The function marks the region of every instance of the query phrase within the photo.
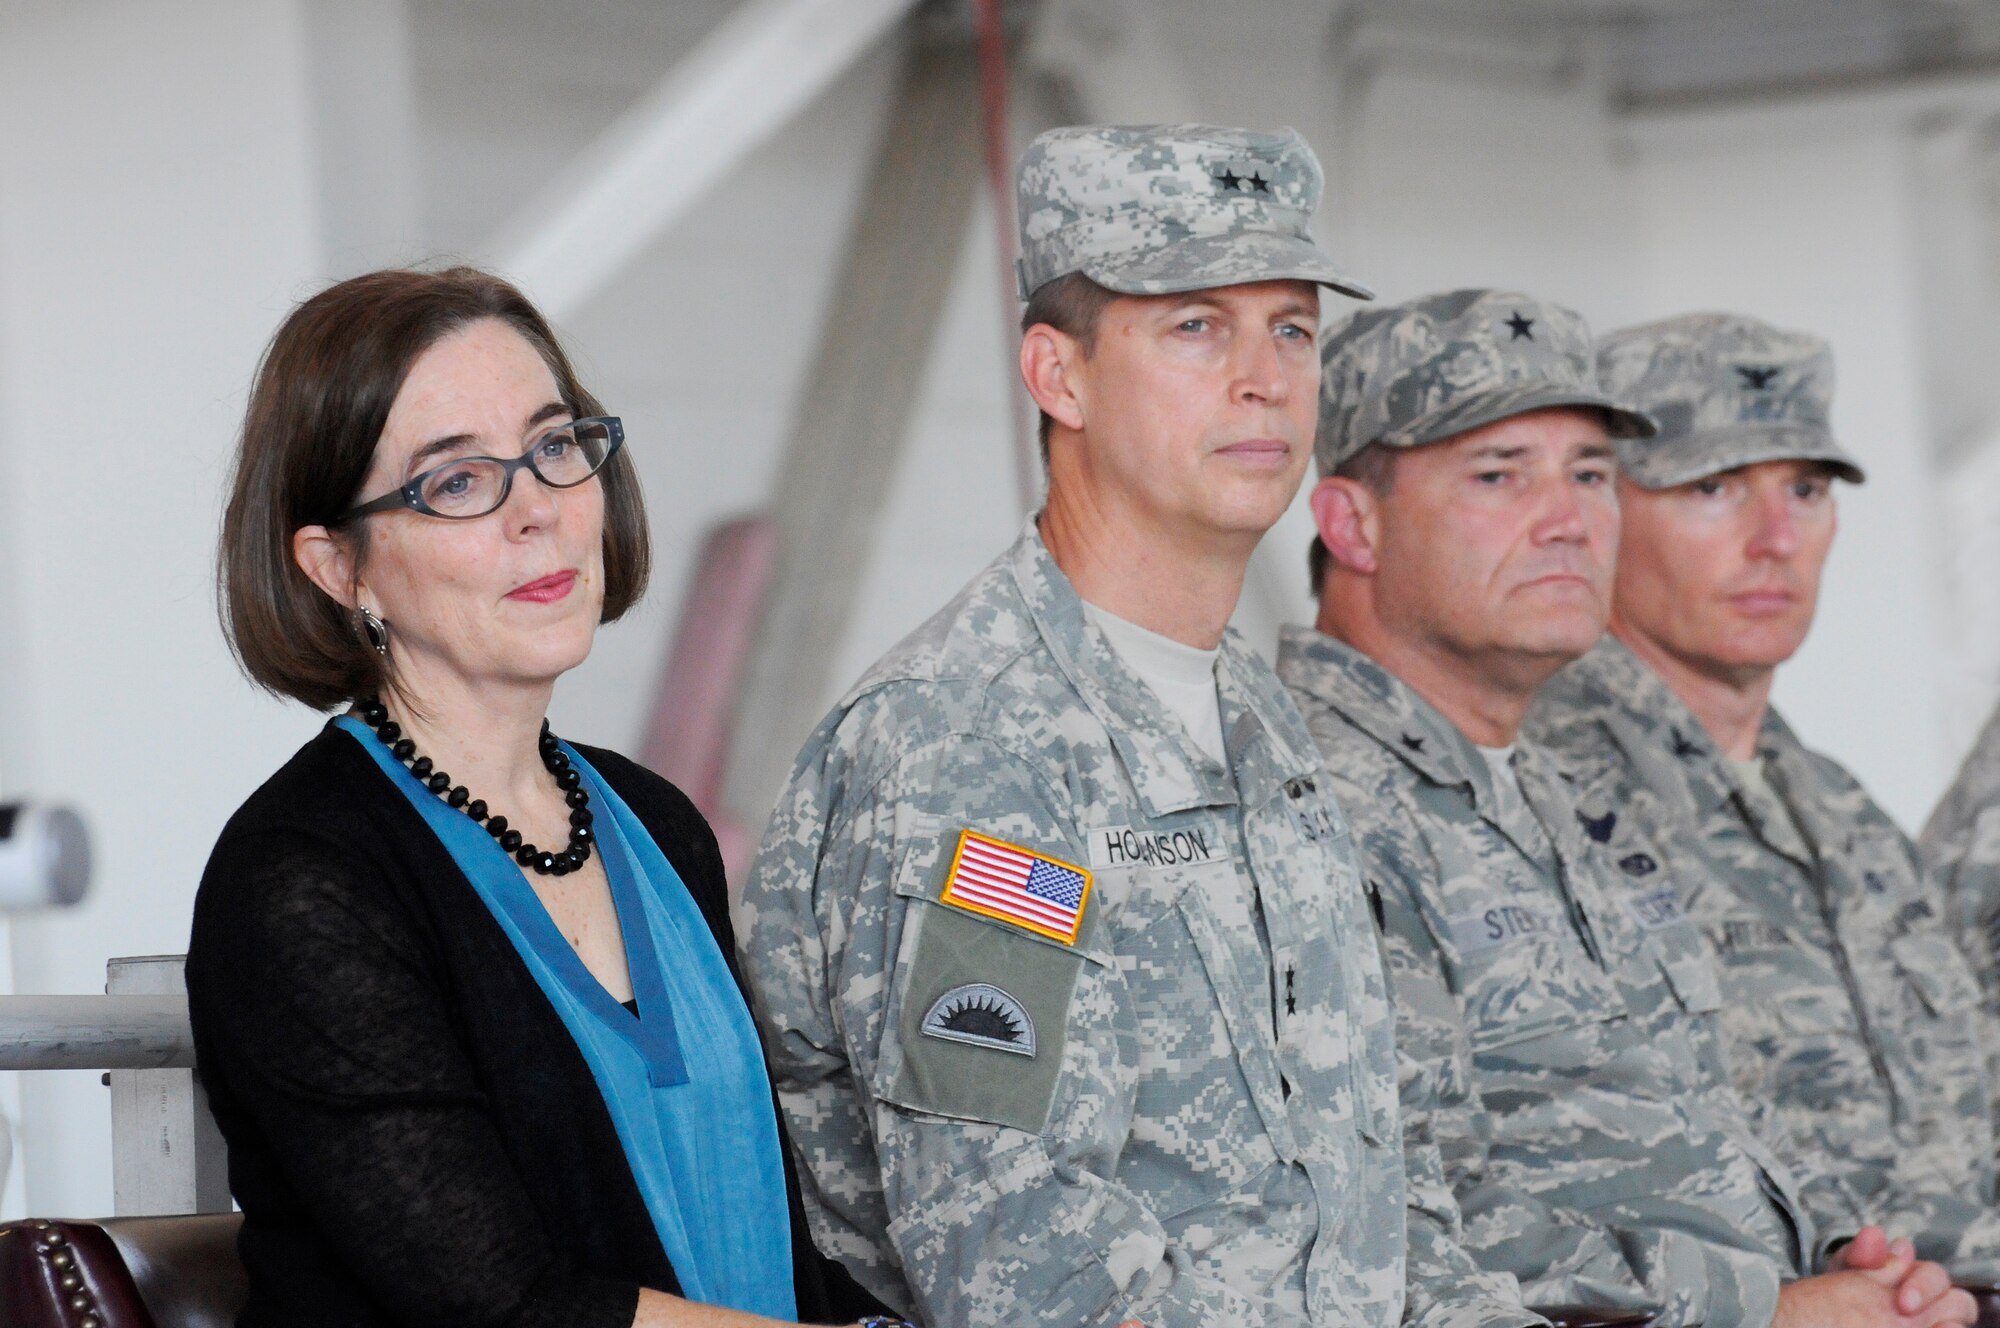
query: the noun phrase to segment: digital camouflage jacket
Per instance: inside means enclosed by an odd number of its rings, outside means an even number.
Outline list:
[[[1399,1130],[1391,1013],[1347,832],[1309,737],[1268,665],[1231,635],[1216,668],[1229,768],[1212,762],[1111,650],[1031,525],[1016,544],[866,676],[811,736],[775,813],[742,906],[740,945],[819,1240],[872,1290],[940,1328],[1025,1324],[1268,1325],[1529,1324],[1510,1280],[1480,1275],[1458,1244],[1458,1219],[1433,1149]]]
[[[1994,1137],[1986,1060],[1988,1028],[1971,975],[1947,932],[1936,891],[1921,873],[1910,840],[1838,764],[1807,750],[1773,710],[1757,744],[1768,784],[1782,804],[1767,803],[1718,752],[1692,711],[1625,646],[1610,637],[1542,690],[1528,730],[1556,751],[1576,780],[1579,805],[1597,823],[1614,854],[1641,839],[1663,854],[1685,910],[1700,926],[1716,959],[1725,998],[1720,1023],[1735,1081],[1761,1136],[1803,1176],[1824,1246],[1871,1222],[1914,1239],[1920,1253],[1966,1276],[1991,1276],[2000,1236],[1994,1212]]]
[[[1720,996],[1706,950],[1648,862],[1618,869],[1583,832],[1565,783],[1532,744],[1518,744],[1509,761],[1516,780],[1496,779],[1485,756],[1449,721],[1374,661],[1331,637],[1296,627],[1283,636],[1278,666],[1334,775],[1385,939],[1400,1044],[1418,1071],[1401,1086],[1406,1117],[1427,1117],[1464,1216],[1468,1248],[1484,1266],[1517,1274],[1530,1305],[1570,1302],[1661,1307],[1660,1324],[1765,1325],[1772,1318],[1781,1281],[1799,1275],[1811,1228],[1793,1180],[1753,1134],[1727,1079],[1711,1022]]]

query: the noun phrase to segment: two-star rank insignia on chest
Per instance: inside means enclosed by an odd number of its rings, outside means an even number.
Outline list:
[[[1014,925],[1069,946],[1076,943],[1093,878],[1088,870],[967,829],[963,831],[939,902]]]

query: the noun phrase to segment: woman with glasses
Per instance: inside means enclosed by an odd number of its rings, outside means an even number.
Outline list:
[[[722,868],[710,829],[679,790],[615,753],[563,742],[543,719],[556,680],[588,655],[596,629],[630,609],[648,577],[648,533],[621,425],[583,389],[546,322],[516,289],[487,274],[460,269],[376,272],[335,285],[294,310],[270,345],[250,396],[220,546],[219,585],[231,647],[254,682],[336,717],[242,806],[223,831],[199,888],[187,974],[200,1071],[229,1150],[251,1292],[242,1325],[716,1325],[849,1320],[878,1308],[809,1243],[756,1035],[735,975]]]

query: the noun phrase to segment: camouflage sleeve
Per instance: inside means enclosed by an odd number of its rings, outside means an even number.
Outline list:
[[[1939,892],[1946,930],[1955,938],[1977,982],[1987,1017],[1980,1023],[1987,1040],[1988,1083],[2000,1084],[2000,803],[1969,817],[1950,840],[1925,841],[1923,865]],[[2000,1100],[1995,1100],[1996,1124],[2000,1124]]]
[[[1299,1317],[1197,1272],[1142,1197],[1111,1178],[1133,1128],[1132,1014],[1119,970],[1088,915],[1076,944],[1067,946],[938,901],[962,832],[970,830],[1070,863],[1086,860],[1061,791],[1030,762],[981,738],[956,735],[907,750],[880,778],[807,811],[780,807],[746,898],[745,949],[785,1110],[813,1198],[815,1228],[875,1291],[916,1311],[931,1328],[1034,1322],[1108,1326],[1134,1318],[1154,1328],[1215,1324],[1300,1324]],[[1027,1048],[995,1049],[985,1034],[928,1033],[951,996],[971,993],[1033,1031]],[[1232,1144],[1221,1121],[1212,1147],[1224,1155]]]
[[[2000,800],[1993,797],[2000,780],[2000,711],[1996,711],[1920,841],[1914,841],[1882,811],[1850,772],[1829,757],[1808,751],[1810,764],[1827,786],[1891,833],[1938,916],[1940,948],[1956,949],[1973,978],[1980,1014],[1970,1031],[1984,1051],[1984,1084],[1950,1072],[1940,1061],[1964,1064],[1959,1056],[1931,1055],[1916,1029],[1907,1030],[1911,1055],[1930,1072],[1931,1109],[1969,1120],[1983,1109],[1989,1114],[1991,1132],[2000,1133],[2000,1098],[1991,1089],[2000,1083]],[[1913,1234],[1927,1232],[1940,1218],[1946,1226],[1963,1225],[1947,1203],[1940,1213],[1925,1213],[1932,1200],[1918,1196],[1908,1208],[1891,1201],[1870,1203],[1867,1218],[1870,1222],[1897,1221]],[[1961,1250],[1992,1251],[1991,1235],[2000,1225],[1990,1207],[1965,1227]],[[1962,1006],[1962,986],[1939,973],[1935,1015]],[[1908,1193],[1892,1180],[1889,1195],[1908,1197]],[[1946,804],[1954,804],[1955,825],[1947,825]],[[1989,1254],[1980,1260],[1982,1268],[1993,1267]],[[1998,1155],[1985,1159],[1989,1167],[2000,1161]]]
[[[2000,803],[1968,818],[1949,839],[1925,840],[1924,865],[1941,890],[1949,928],[1958,939],[1991,1010],[2000,1011]]]
[[[1779,1283],[1775,1268],[1752,1255],[1708,1245],[1679,1230],[1625,1226],[1553,1201],[1503,1176],[1489,1154],[1487,1110],[1476,1085],[1468,1028],[1438,947],[1415,900],[1416,884],[1394,865],[1364,855],[1364,870],[1380,920],[1402,1061],[1399,1087],[1406,1132],[1436,1143],[1446,1181],[1461,1210],[1467,1251],[1484,1268],[1515,1274],[1529,1306],[1571,1303],[1664,1310],[1656,1322],[1763,1328],[1775,1312]],[[1550,1140],[1551,1154],[1575,1154],[1562,1140]]]
[[[763,1040],[776,1096],[787,1125],[809,1227],[819,1251],[841,1261],[867,1291],[901,1314],[914,1313],[910,1295],[892,1256],[879,1239],[887,1227],[867,1117],[843,1043],[829,960],[830,945],[820,923],[823,896],[814,879],[819,827],[824,810],[817,784],[797,777],[774,812],[752,872],[735,910],[738,957]],[[849,910],[836,900],[833,935],[837,945]]]
[[[1918,842],[1926,863],[1933,866],[1955,851],[1962,852],[1971,835],[1971,824],[2000,803],[2000,707],[1996,707],[1982,728],[1952,782],[1924,825]]]

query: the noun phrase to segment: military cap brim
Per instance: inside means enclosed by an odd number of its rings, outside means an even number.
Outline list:
[[[1855,484],[1865,483],[1865,473],[1856,460],[1821,429],[1797,425],[1751,424],[1705,431],[1693,439],[1677,439],[1668,445],[1650,446],[1639,440],[1622,441],[1618,449],[1621,471],[1638,486],[1651,490],[1672,488],[1744,466],[1770,461],[1796,460],[1820,463],[1840,478]]]
[[[1374,299],[1374,292],[1346,274],[1310,240],[1266,232],[1242,232],[1231,234],[1192,237],[1165,245],[1146,255],[1122,257],[1115,263],[1086,263],[1080,270],[1093,281],[1117,293],[1136,296],[1175,294],[1272,280],[1300,280],[1326,286],[1357,299]]]
[[[1607,430],[1614,439],[1643,439],[1652,437],[1659,429],[1652,416],[1603,395],[1557,384],[1535,382],[1470,394],[1410,423],[1406,428],[1376,440],[1387,447],[1409,447],[1433,444],[1517,416],[1550,409],[1597,409],[1604,414]]]

